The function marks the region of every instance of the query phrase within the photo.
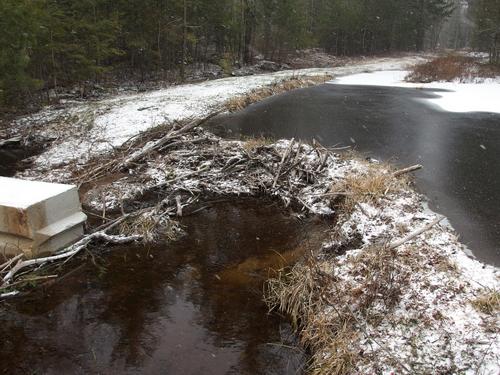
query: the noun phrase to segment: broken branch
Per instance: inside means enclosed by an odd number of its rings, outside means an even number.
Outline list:
[[[425,232],[429,230],[436,225],[441,222],[444,218],[445,217],[440,217],[427,225],[411,233],[405,237],[399,240],[394,241],[388,245],[390,249],[394,249],[400,246],[416,237]]]

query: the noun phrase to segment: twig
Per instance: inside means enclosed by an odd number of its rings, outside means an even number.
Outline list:
[[[21,258],[26,254],[22,253],[20,254],[19,254],[13,258],[6,262],[1,265],[0,266],[0,273],[7,269],[9,266]]]
[[[303,200],[297,197],[297,200],[306,208],[311,212],[314,212],[314,209],[303,201]]]
[[[0,299],[3,299],[16,296],[16,295],[20,294],[20,292],[16,290],[17,291],[7,292],[9,293],[4,293],[0,294]]]
[[[216,111],[203,118],[192,121],[180,129],[176,130],[172,130],[164,136],[156,141],[150,144],[145,146],[141,151],[134,154],[125,160],[114,167],[111,171],[117,171],[121,169],[125,168],[129,166],[133,163],[142,159],[149,154],[158,149],[161,148],[170,141],[175,138],[177,138],[181,135],[186,133],[212,118],[216,116],[222,112],[220,111]]]
[[[423,168],[423,166],[419,164],[418,164],[402,169],[394,172],[393,175],[395,177],[401,176],[401,175],[405,174],[419,170]]]
[[[12,287],[19,284],[26,283],[34,281],[44,280],[49,279],[53,279],[58,277],[58,275],[49,275],[45,276],[41,276],[35,277],[19,280],[15,282],[4,286],[4,285],[0,287],[0,290]]]
[[[183,215],[183,208],[181,202],[181,196],[179,195],[177,195],[175,199],[177,208],[177,212],[176,213],[178,217],[182,217]]]
[[[10,282],[21,269],[35,265],[40,265],[44,263],[58,261],[73,256],[85,248],[92,241],[98,239],[102,239],[109,242],[116,243],[123,243],[135,241],[141,238],[140,236],[129,236],[131,237],[114,236],[108,235],[102,231],[100,232],[93,233],[83,238],[73,245],[67,248],[65,252],[52,256],[22,261],[19,261],[3,278],[3,282],[2,287]]]
[[[372,217],[363,207],[362,204],[358,202],[357,204],[356,202],[356,205],[365,216],[369,218],[373,218]]]
[[[201,174],[203,172],[209,169],[209,166],[205,166],[196,171],[191,172],[174,178],[170,180],[166,181],[163,182],[153,186],[152,189],[156,189],[161,188],[172,183],[185,178],[190,177]]]

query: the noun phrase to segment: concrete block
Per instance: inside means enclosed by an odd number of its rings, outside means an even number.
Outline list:
[[[73,185],[56,184],[34,181],[28,181],[11,178],[0,177],[0,254],[11,256],[23,252],[29,257],[35,257],[52,253],[78,240],[83,234],[83,225],[86,220],[86,216],[81,210],[77,188]]]

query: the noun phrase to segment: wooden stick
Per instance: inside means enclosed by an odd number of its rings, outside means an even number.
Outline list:
[[[429,230],[434,226],[439,223],[445,218],[441,217],[436,219],[427,225],[411,233],[405,237],[399,240],[393,241],[393,242],[389,244],[389,248],[394,249],[400,246],[414,238],[425,232]]]
[[[0,290],[8,288],[24,283],[35,281],[45,280],[49,279],[53,279],[58,277],[58,275],[49,275],[45,276],[40,276],[24,279],[22,279],[4,286],[2,286],[1,285]]]
[[[393,175],[395,177],[401,176],[401,175],[405,174],[419,170],[423,168],[423,166],[419,164],[418,164],[402,169],[394,172]]]
[[[153,143],[144,147],[141,151],[136,153],[124,161],[113,168],[113,171],[116,171],[125,168],[129,166],[133,163],[143,158],[152,152],[162,147],[167,143],[173,139],[177,138],[181,135],[186,133],[200,125],[205,122],[223,112],[219,110],[220,111],[216,111],[201,119],[195,120],[190,122],[179,130],[172,130],[164,136]]]
[[[289,146],[285,151],[282,157],[282,159],[278,168],[278,170],[273,183],[272,188],[274,189],[281,174],[281,171],[284,163],[288,155],[291,151],[294,143],[294,138],[292,138]]]
[[[199,174],[209,169],[209,166],[205,166],[196,171],[190,172],[172,179],[158,184],[153,186],[152,189],[156,189],[161,188],[167,185],[182,179],[185,178],[194,176]]]
[[[0,299],[3,299],[16,296],[17,295],[21,293],[18,291],[11,291],[13,292],[4,293],[0,294]]]

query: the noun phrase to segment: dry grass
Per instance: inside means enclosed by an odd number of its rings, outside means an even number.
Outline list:
[[[457,55],[448,55],[444,57],[440,57],[428,62],[414,66],[412,71],[405,79],[410,82],[425,83],[436,81],[451,81],[458,80],[462,82],[470,81],[475,78],[483,78],[494,77],[500,73],[499,67],[481,63],[475,58]]]
[[[500,291],[496,290],[489,290],[474,300],[472,301],[472,305],[479,311],[489,315],[493,315],[497,314],[500,310]]]
[[[394,193],[399,192],[407,188],[410,180],[406,177],[402,176],[398,177],[394,177],[393,173],[386,167],[382,165],[369,166],[366,172],[362,173],[354,173],[347,176],[342,180],[332,186],[331,193],[344,197],[342,204],[342,208],[344,212],[349,213],[353,210],[356,204],[365,202],[374,204],[381,198],[390,193]]]
[[[298,264],[289,271],[268,282],[266,294],[266,301],[271,308],[275,308],[288,315],[299,330],[302,344],[312,352],[310,372],[316,375],[341,375],[355,373],[357,365],[363,359],[357,344],[364,333],[363,328],[365,321],[375,326],[381,322],[380,302],[384,304],[387,312],[391,311],[399,300],[402,290],[409,279],[409,266],[402,269],[400,259],[397,252],[384,246],[379,246],[366,249],[358,255],[349,260],[352,271],[347,279],[339,279],[331,272],[322,271],[321,264],[311,258],[306,263]]]
[[[379,301],[383,303],[386,307],[389,310],[395,306],[399,300],[401,293],[401,289],[406,283],[407,279],[405,274],[402,269],[396,269],[397,251],[384,246],[375,246],[363,250],[358,256],[351,259],[357,277],[362,277],[363,282],[357,289],[358,308],[367,316],[370,308],[375,302]]]
[[[300,329],[301,344],[305,347],[311,349],[312,355],[310,366],[310,373],[317,375],[342,375],[351,373],[357,358],[357,354],[353,347],[357,335],[353,327],[353,318],[347,313],[339,313],[338,319],[332,319],[325,311],[329,303],[323,296],[329,283],[325,281],[325,276],[316,266],[313,261],[307,265],[297,265],[286,273],[281,273],[277,278],[269,280],[266,289],[266,301],[271,308],[275,308],[289,316],[296,329]]]
[[[304,332],[308,334],[315,333],[318,337],[307,337],[307,335],[303,335],[303,339],[313,340],[318,339],[317,343],[321,343],[321,350],[315,351],[312,358],[312,365],[310,371],[312,375],[336,375],[351,374],[356,367],[356,363],[359,359],[359,354],[354,348],[353,344],[359,340],[359,336],[352,328],[352,322],[348,320],[336,320],[332,327],[332,320],[328,317],[316,316],[311,320],[310,325],[313,329],[304,328]]]
[[[294,77],[274,84],[268,87],[261,88],[253,91],[248,94],[231,98],[226,104],[226,108],[231,112],[235,112],[241,110],[254,103],[262,100],[268,97],[289,91],[300,88],[308,87],[324,83],[333,77],[329,75],[322,75],[320,76],[314,76]]]

